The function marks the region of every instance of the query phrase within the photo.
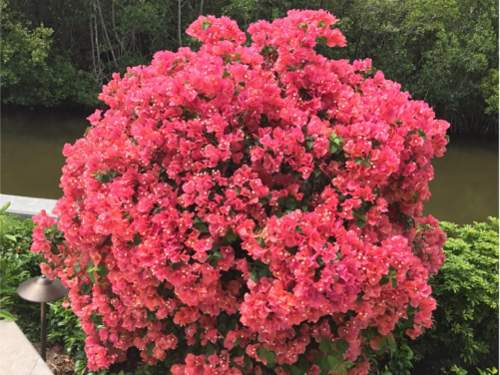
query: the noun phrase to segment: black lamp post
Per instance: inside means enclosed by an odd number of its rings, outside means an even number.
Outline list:
[[[46,316],[46,303],[57,300],[63,297],[67,294],[67,290],[58,279],[51,280],[43,276],[38,276],[25,281],[21,283],[17,290],[17,294],[23,299],[32,302],[36,302],[41,304],[41,313],[40,317],[41,323],[41,355],[44,361],[46,360],[46,341],[47,337]]]

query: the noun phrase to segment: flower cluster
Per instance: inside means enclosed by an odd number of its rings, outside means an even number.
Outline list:
[[[330,60],[317,52],[317,46],[342,47],[347,41],[335,26],[336,18],[326,11],[290,11],[286,18],[257,22],[248,27],[249,41],[234,21],[224,17],[199,17],[186,32],[203,43],[197,52],[187,48],[156,53],[150,66],[131,67],[123,76],[115,74],[99,96],[109,108],[89,116],[91,126],[83,138],[64,148],[65,162],[61,182],[64,194],[55,207],[56,220],[43,213],[36,218],[33,249],[47,258],[42,270],[50,277],[60,277],[68,287],[72,310],[78,315],[85,333],[89,369],[96,371],[126,359],[128,349],[137,347],[144,362],[170,361],[172,374],[262,374],[271,370],[278,374],[334,372],[366,375],[371,357],[387,349],[396,330],[413,338],[432,325],[431,314],[436,305],[427,280],[443,263],[442,247],[445,239],[434,218],[423,215],[423,202],[430,198],[428,183],[433,177],[432,158],[445,154],[447,121],[438,120],[425,102],[413,100],[399,86],[371,67],[371,61]]]

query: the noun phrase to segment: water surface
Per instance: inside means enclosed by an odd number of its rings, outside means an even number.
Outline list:
[[[62,148],[65,143],[72,142],[82,136],[87,125],[84,114],[57,112],[42,112],[17,111],[2,113],[1,134],[0,193],[49,198],[57,198],[62,194],[58,186],[61,168],[63,164]],[[460,223],[467,223],[477,220],[483,220],[489,216],[498,216],[498,144],[492,141],[464,139],[453,139],[444,158],[434,160],[436,178],[431,182],[432,197],[426,206],[426,212],[432,214],[442,220],[448,220]]]
[[[17,111],[2,113],[1,130],[0,192],[8,194],[48,198],[58,198],[63,192],[58,188],[61,168],[65,162],[62,154],[62,148],[66,142],[72,142],[82,136],[88,124],[84,115],[77,115],[73,113],[61,112],[44,112]]]
[[[498,142],[474,139],[451,139],[446,155],[442,158],[434,160],[435,178],[430,184],[432,195],[431,199],[426,205],[426,211],[439,219],[453,221],[459,223],[469,223],[486,219],[489,216],[498,216],[499,198],[499,184]]]

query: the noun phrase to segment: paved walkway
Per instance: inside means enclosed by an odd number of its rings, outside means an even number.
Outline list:
[[[10,321],[0,320],[0,374],[5,375],[53,375],[53,374],[42,359],[38,353],[22,332],[15,322]]]

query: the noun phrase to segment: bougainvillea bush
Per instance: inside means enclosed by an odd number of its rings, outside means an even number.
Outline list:
[[[334,27],[335,17],[324,11],[290,11],[286,18],[253,23],[244,34],[230,18],[199,17],[186,32],[201,42],[198,52],[187,48],[156,53],[150,66],[131,67],[123,76],[116,74],[99,95],[109,108],[89,116],[91,127],[83,138],[64,148],[66,160],[61,181],[64,193],[55,210],[57,221],[43,213],[36,218],[33,249],[47,258],[43,270],[49,277],[59,276],[69,288],[71,304],[85,331],[89,368],[95,371],[127,359],[127,352],[136,347],[145,363],[168,363],[173,374],[305,374],[334,373],[367,374],[371,359],[394,342],[393,332],[401,331],[413,339],[432,324],[431,314],[436,305],[427,279],[442,266],[444,235],[433,216],[423,216],[423,202],[430,197],[428,182],[433,178],[432,158],[445,153],[447,121],[437,120],[428,104],[414,100],[399,86],[371,67],[370,61],[329,60],[315,51],[317,46],[341,47],[346,44],[343,34]]]

